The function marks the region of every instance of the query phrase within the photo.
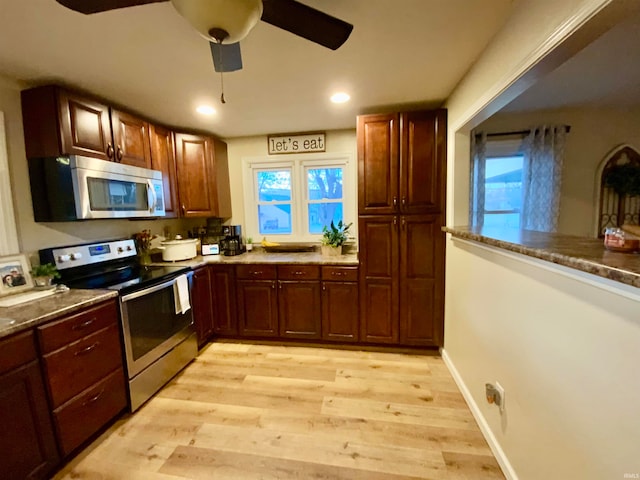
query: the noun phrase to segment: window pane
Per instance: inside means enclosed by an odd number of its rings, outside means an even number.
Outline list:
[[[258,202],[283,201],[291,201],[291,172],[288,170],[266,170],[264,171],[257,171],[257,180]]]
[[[484,226],[487,227],[516,228],[519,228],[520,224],[520,213],[510,213],[506,214],[484,214]]]
[[[259,225],[260,234],[292,234],[291,215],[291,204],[279,204],[277,205],[258,205]]]
[[[331,168],[307,169],[308,195],[309,200],[332,199],[342,199],[343,168],[341,167]]]
[[[485,185],[485,211],[520,211],[522,203],[522,156],[514,157],[487,158],[486,164]]]
[[[322,234],[323,225],[329,227],[332,221],[336,224],[343,219],[343,204],[340,202],[334,202],[332,203],[317,203],[308,205],[308,215],[309,233],[314,234]]]

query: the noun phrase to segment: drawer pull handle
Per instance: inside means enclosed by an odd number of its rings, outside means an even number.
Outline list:
[[[99,346],[100,342],[95,342],[95,343],[87,347],[75,352],[74,355],[77,356],[87,354]]]
[[[330,274],[333,276],[341,276],[346,275],[342,272],[335,272],[335,271]]]
[[[292,273],[294,273],[294,275],[302,275],[306,274],[302,271],[296,271]]]
[[[252,271],[251,273],[254,275],[260,275],[264,272],[260,271]]]
[[[82,406],[85,407],[96,402],[96,401],[100,399],[100,397],[104,394],[105,390],[103,388],[98,394],[82,403]]]
[[[94,317],[82,323],[72,326],[72,330],[81,330],[86,328],[95,322],[96,318]]]

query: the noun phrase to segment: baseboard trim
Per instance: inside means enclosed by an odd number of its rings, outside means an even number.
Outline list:
[[[442,358],[455,381],[481,430],[481,431],[503,472],[507,480],[519,480],[516,473],[489,426],[481,411],[445,349],[441,348],[441,354]]]

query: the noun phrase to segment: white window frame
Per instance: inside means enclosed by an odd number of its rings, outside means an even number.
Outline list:
[[[350,229],[351,235],[356,235],[356,197],[357,191],[355,163],[350,153],[322,153],[318,154],[288,154],[284,160],[281,156],[257,157],[246,157],[242,159],[243,169],[243,186],[245,218],[244,233],[246,237],[252,237],[255,242],[260,241],[264,235],[271,241],[282,242],[319,242],[322,234],[309,234],[308,214],[308,197],[306,172],[308,168],[326,168],[343,167],[343,222],[348,223],[353,222],[354,226]],[[255,170],[291,168],[292,196],[291,208],[292,222],[292,234],[260,234],[258,220],[257,195],[255,183]]]

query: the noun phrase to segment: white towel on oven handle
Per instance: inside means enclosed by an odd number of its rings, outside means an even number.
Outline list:
[[[187,275],[183,274],[176,278],[174,285],[174,289],[175,309],[176,314],[183,314],[187,312],[191,307],[189,299],[189,287]]]

